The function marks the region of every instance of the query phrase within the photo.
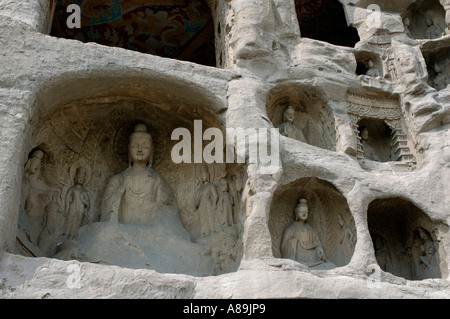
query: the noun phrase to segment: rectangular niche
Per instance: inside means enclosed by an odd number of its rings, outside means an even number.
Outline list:
[[[386,162],[396,162],[395,168],[410,170],[415,169],[417,163],[415,154],[413,154],[413,148],[409,139],[406,126],[402,118],[401,108],[397,99],[383,98],[371,98],[350,93],[347,96],[347,109],[351,116],[353,132],[357,142],[357,158],[363,168]]]
[[[436,46],[426,45],[422,48],[422,52],[427,65],[428,79],[428,84],[432,87],[438,91],[446,90],[449,91],[450,87],[450,39],[443,42],[441,47]]]

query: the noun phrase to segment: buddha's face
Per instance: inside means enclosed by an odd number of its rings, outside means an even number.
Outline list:
[[[130,142],[129,149],[129,153],[133,163],[146,163],[149,161],[152,147],[151,142],[147,137],[143,136],[133,136]]]
[[[287,110],[286,110],[284,114],[284,118],[286,122],[292,123],[294,121],[295,117],[295,111],[291,109]]]
[[[361,133],[361,135],[362,139],[366,140],[368,139],[369,133],[367,129],[364,129]]]
[[[77,172],[75,179],[75,183],[79,185],[83,185],[85,181],[86,177],[86,172],[84,168],[80,168]]]
[[[437,62],[434,67],[434,69],[436,73],[440,73],[441,72],[441,68],[439,64]]]
[[[209,180],[209,174],[208,172],[203,170],[201,173],[201,177],[203,182],[208,182]]]
[[[30,164],[28,168],[28,172],[33,175],[39,173],[41,168],[41,161],[37,158],[31,158],[30,160]]]
[[[295,211],[296,220],[306,221],[305,220],[307,219],[308,215],[308,208],[306,207],[298,207],[300,208],[296,208]]]

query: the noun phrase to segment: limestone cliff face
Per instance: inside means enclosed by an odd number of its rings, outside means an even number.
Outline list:
[[[215,67],[113,47],[50,36],[52,11],[47,0],[0,0],[0,249],[0,297],[5,298],[40,298],[47,294],[61,298],[449,298],[450,237],[448,232],[450,199],[450,57],[449,3],[443,0],[406,1],[346,1],[243,0],[209,1],[215,44]],[[152,135],[154,152],[151,165],[172,187],[181,224],[176,238],[157,225],[142,228],[100,221],[100,208],[108,179],[130,166],[128,138],[133,126],[144,121]],[[194,163],[195,120],[202,120],[202,132],[213,127],[224,133],[229,129],[272,129],[289,126],[303,140],[282,133],[268,143],[274,150],[278,145],[280,162],[266,174],[268,163],[252,161],[247,148],[244,163]],[[281,246],[285,229],[299,221],[296,210],[300,200],[306,203],[308,229],[319,237],[316,244],[305,252],[319,264],[309,265],[282,255]],[[84,188],[78,237],[65,242],[66,192],[77,185]],[[175,164],[170,153],[178,141],[170,137],[176,128],[187,128],[192,142],[192,163]],[[45,252],[28,234],[42,227],[46,241],[59,247],[57,254]],[[38,173],[40,198],[28,185]],[[201,231],[208,213],[211,232],[205,235]],[[85,179],[77,181],[77,168],[84,167]],[[211,141],[203,137],[199,149],[205,150]],[[35,151],[40,149],[39,164],[32,158]],[[291,234],[290,239],[299,241],[303,234]],[[202,194],[202,185],[208,185],[209,194]],[[252,135],[246,146],[256,141]]]

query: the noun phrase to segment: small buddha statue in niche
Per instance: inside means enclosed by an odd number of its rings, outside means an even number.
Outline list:
[[[303,133],[294,123],[295,118],[296,114],[295,115],[295,110],[292,106],[288,106],[284,112],[283,115],[283,123],[278,127],[281,135],[295,139],[306,143],[306,140]]]
[[[444,31],[436,24],[434,22],[430,17],[426,17],[427,30],[426,31],[426,38],[429,39],[433,39],[438,38],[444,35]]]
[[[153,150],[153,143],[151,135],[147,132],[147,128],[145,124],[138,124],[130,137],[128,150],[130,160],[129,167],[124,171],[110,178],[107,185],[104,195],[101,210],[101,218],[103,222],[109,220],[123,224],[146,225],[151,223],[155,216],[156,211],[160,208],[166,206],[175,205],[175,201],[172,189],[168,183],[152,168]]]
[[[434,68],[435,73],[436,71],[436,75],[433,81],[434,87],[439,91],[445,89],[450,84],[450,80],[448,76],[444,73],[442,72],[442,68],[440,64],[439,63],[435,63]]]
[[[308,218],[308,207],[306,199],[300,199],[300,200],[295,209],[295,216],[296,220],[285,229],[282,237],[281,246],[281,254],[283,258],[285,258],[297,261],[310,267],[318,266],[327,262],[327,260],[317,231],[307,223],[306,219]]]
[[[376,67],[375,66],[372,60],[369,60],[368,63],[368,68],[369,66],[367,73],[366,71],[366,75],[375,78],[380,79],[382,78],[380,70]]]
[[[361,132],[361,142],[364,152],[364,154],[365,158],[366,158],[373,161],[380,161],[379,157],[378,157],[373,149],[369,144],[369,132],[367,128],[368,127],[364,127]]]

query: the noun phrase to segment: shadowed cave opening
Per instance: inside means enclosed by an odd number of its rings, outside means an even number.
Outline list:
[[[302,37],[323,41],[336,45],[350,47],[354,47],[360,40],[358,33],[356,29],[348,26],[344,10],[342,4],[337,0],[321,0],[317,1],[305,0],[295,0],[295,6]]]
[[[370,203],[367,214],[369,231],[373,242],[377,263],[382,270],[404,278],[410,280],[420,280],[428,278],[441,278],[441,259],[439,245],[437,225],[421,210],[409,201],[401,198],[388,198],[386,199],[377,199]]]

